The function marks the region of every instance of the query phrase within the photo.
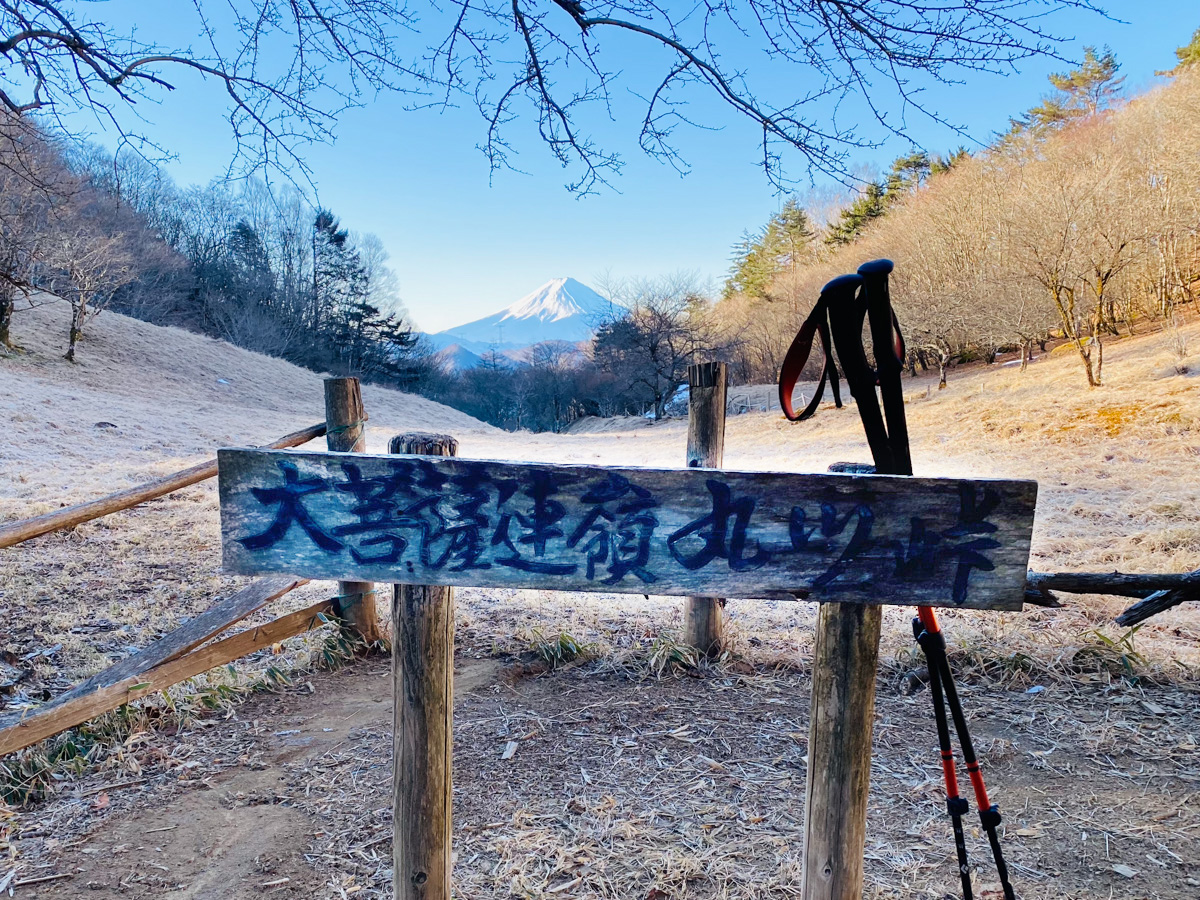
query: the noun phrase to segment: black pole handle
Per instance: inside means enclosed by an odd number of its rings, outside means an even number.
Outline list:
[[[901,379],[905,354],[904,343],[890,299],[889,276],[895,266],[890,259],[878,259],[859,266],[858,273],[863,279],[863,289],[884,413],[886,420],[888,440],[895,468],[890,474],[912,475],[912,469]]]
[[[862,339],[862,332],[867,311],[862,289],[865,280],[860,274],[840,276],[826,284],[821,295],[827,298],[831,335],[841,369],[857,405],[877,471],[881,474],[895,474],[895,462],[875,390],[876,377],[866,357]]]

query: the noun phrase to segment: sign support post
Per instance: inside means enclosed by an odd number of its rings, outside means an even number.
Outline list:
[[[452,756],[453,728],[454,604],[452,586],[395,584],[392,607],[394,716],[393,745],[393,893],[395,900],[451,900],[452,846]],[[457,440],[445,435],[410,433],[392,438],[388,452],[452,458],[457,452]]]
[[[878,653],[882,615],[881,606],[832,602],[820,604],[813,661],[806,789],[802,900],[861,900],[863,893],[865,840]]]
[[[726,364],[721,361],[690,365],[687,370],[689,389],[688,439],[686,460],[688,468],[703,468],[720,469],[722,465],[726,418],[727,377]],[[701,654],[716,657],[724,650],[723,616],[725,600],[708,597],[690,597],[685,600],[683,612],[683,641]]]
[[[355,377],[329,377],[324,382],[328,450],[332,452],[363,453],[366,448],[365,429],[366,415],[362,399],[359,379]],[[376,607],[375,586],[372,582],[346,580],[339,583],[334,609],[349,630],[369,647],[382,639]]]

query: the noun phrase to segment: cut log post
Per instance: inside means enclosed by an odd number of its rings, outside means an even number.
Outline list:
[[[801,900],[861,900],[864,880],[864,853],[870,776],[877,665],[883,608],[877,606],[830,602],[819,606],[813,662],[805,814],[803,870]],[[830,471],[872,473],[875,466],[835,462]]]
[[[328,450],[335,452],[366,452],[365,425],[367,418],[362,400],[359,379],[352,377],[325,378],[324,385]],[[335,602],[335,611],[346,624],[347,628],[368,645],[380,642],[382,637],[376,606],[375,586],[372,582],[342,581],[338,583],[338,596]]]
[[[168,476],[94,500],[32,518],[6,524],[0,527],[0,549],[55,531],[69,528],[149,501],[218,475],[218,461],[213,459]],[[286,449],[298,446],[325,434],[326,425],[320,424],[289,434],[265,447],[269,449]]]
[[[722,465],[726,414],[727,380],[726,364],[722,362],[710,362],[688,366],[689,404],[687,467],[719,469]],[[688,596],[685,600],[683,615],[683,638],[685,643],[708,656],[719,656],[723,649],[723,599]]]
[[[427,585],[395,585],[392,612],[394,711],[393,763],[393,883],[395,900],[450,900],[452,864],[452,735],[454,636],[454,600],[452,587]],[[392,439],[388,452],[440,456],[456,456],[458,443],[450,436],[427,434],[405,434]]]
[[[861,900],[863,893],[863,866],[875,698],[875,684],[882,615],[882,607],[841,603],[822,603],[819,610],[813,666],[808,753],[802,900]]]

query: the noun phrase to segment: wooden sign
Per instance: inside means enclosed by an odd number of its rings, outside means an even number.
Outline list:
[[[804,599],[1009,610],[1022,606],[1036,496],[1035,482],[607,467],[479,461],[455,458],[228,449],[218,453],[224,571],[240,575],[285,574],[314,578],[425,584],[714,597]]]

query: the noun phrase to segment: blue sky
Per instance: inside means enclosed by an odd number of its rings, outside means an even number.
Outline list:
[[[478,147],[484,132],[475,109],[407,111],[401,98],[385,95],[365,108],[345,113],[337,129],[337,144],[306,150],[321,204],[332,209],[346,227],[379,235],[390,253],[406,308],[419,327],[433,332],[489,314],[554,277],[571,276],[597,287],[603,280],[691,271],[717,284],[727,270],[730,247],[746,229],[757,229],[782,202],[756,165],[759,138],[752,126],[730,117],[719,105],[701,99],[690,112],[722,126],[719,130],[680,132],[678,143],[691,170],[686,176],[639,154],[635,142],[638,119],[623,116],[598,122],[596,137],[625,155],[624,173],[597,196],[577,198],[563,188],[569,177],[550,155],[528,137],[529,122],[519,123],[512,135],[522,152],[515,162],[527,173],[492,172]],[[1111,45],[1120,60],[1128,89],[1135,92],[1154,84],[1154,72],[1174,63],[1173,51],[1200,25],[1200,5],[1194,0],[1110,0],[1106,9],[1121,23],[1078,11],[1052,19],[1051,30],[1075,38],[1063,51],[1078,57],[1084,44]],[[1047,74],[1067,67],[1052,60],[1030,60],[1016,76],[967,75],[964,85],[930,88],[924,101],[948,120],[965,128],[970,140],[918,114],[907,117],[908,133],[932,153],[987,139],[1014,115],[1035,104],[1048,87]],[[166,166],[179,183],[203,183],[223,172],[231,154],[220,87],[185,78],[167,102],[140,110],[148,121],[143,130],[178,157]],[[853,161],[864,167],[882,167],[910,145],[894,137],[878,149],[858,152]],[[800,159],[793,159],[790,174],[804,177]],[[617,60],[636,67],[642,59]]]

